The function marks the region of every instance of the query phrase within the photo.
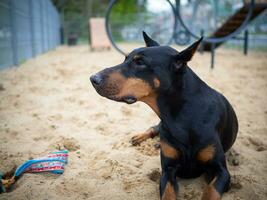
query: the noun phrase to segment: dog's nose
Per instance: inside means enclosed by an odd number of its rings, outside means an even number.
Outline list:
[[[102,80],[101,75],[99,74],[94,74],[96,75],[92,75],[90,78],[91,83],[96,86],[99,86]]]

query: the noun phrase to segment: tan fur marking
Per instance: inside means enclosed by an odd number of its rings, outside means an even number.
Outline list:
[[[110,74],[109,75],[109,83],[111,81],[112,82],[120,84],[122,82],[126,81],[127,80],[121,73],[116,71],[117,72],[114,72]]]
[[[150,127],[152,128],[150,128],[143,133],[138,134],[132,137],[131,140],[131,141],[133,145],[137,145],[146,140],[150,138],[154,138],[158,133],[156,132],[154,128]]]
[[[109,85],[115,85],[116,89],[112,90],[118,91],[115,96],[117,97],[121,97],[129,95],[132,95],[137,98],[137,100],[141,101],[147,104],[155,111],[158,116],[160,115],[156,100],[157,96],[154,91],[152,87],[147,83],[144,80],[136,78],[126,78],[118,72],[113,72],[113,73],[109,75]]]
[[[131,138],[131,143],[134,145],[138,145],[144,141],[148,139],[153,137],[153,128],[151,128],[146,131],[147,132],[141,133],[136,135]]]
[[[104,90],[108,93],[106,94],[112,95],[116,95],[120,92],[121,86],[122,85],[126,82],[127,79],[118,71],[110,73],[107,79],[106,84],[104,87]]]
[[[197,160],[198,160],[205,163],[206,162],[212,159],[214,155],[215,151],[215,149],[213,145],[209,145],[199,151],[197,155]]]
[[[138,138],[143,141],[148,139],[151,138],[151,133],[149,132],[144,132],[146,133],[142,133],[138,135]]]
[[[176,194],[173,187],[170,183],[171,182],[167,182],[162,198],[162,200],[176,200]]]
[[[159,79],[155,78],[153,79],[155,80],[153,80],[155,88],[158,88],[160,86],[160,82]]]
[[[118,95],[119,96],[134,95],[139,101],[140,99],[140,98],[148,96],[152,91],[152,89],[149,84],[142,80],[143,79],[133,78],[128,78],[123,84],[121,89]]]
[[[202,200],[221,200],[221,196],[216,190],[214,186],[215,180],[216,182],[217,177],[215,177],[208,186],[204,189],[202,197]]]
[[[180,152],[176,150],[176,149],[172,147],[168,144],[162,141],[160,141],[160,144],[163,155],[169,158],[176,159],[178,159],[180,155]]]
[[[151,107],[158,116],[160,116],[160,114],[156,99],[157,99],[157,94],[153,93],[150,95],[142,98],[139,100],[145,103]]]
[[[135,96],[139,101],[140,99],[146,97],[153,93],[153,90],[149,84],[143,80],[138,78],[126,78],[118,72],[113,72],[113,73],[109,75],[109,82],[111,83],[115,83],[118,88],[119,92],[119,93],[115,95],[119,97],[130,95],[131,95]]]

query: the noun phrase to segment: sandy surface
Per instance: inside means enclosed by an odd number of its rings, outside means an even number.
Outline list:
[[[159,199],[158,181],[160,165],[158,151],[153,148],[153,144],[157,142],[158,138],[148,140],[139,147],[132,147],[128,141],[134,135],[157,123],[158,119],[148,106],[141,103],[130,105],[114,102],[101,97],[95,92],[89,81],[89,75],[105,67],[114,65],[122,61],[123,57],[115,51],[89,53],[87,47],[77,47],[71,48],[61,47],[56,50],[28,61],[19,67],[0,71],[0,170],[5,172],[31,158],[38,157],[56,149],[60,145],[70,149],[69,163],[63,175],[39,174],[25,174],[17,183],[13,192],[0,195],[0,199],[93,199],[108,200],[131,199],[136,200]],[[212,72],[209,68],[210,57],[208,53],[203,55],[197,54],[190,64],[196,73],[213,87],[219,90],[227,97],[234,107],[238,116],[240,127],[239,135],[231,153],[228,157],[228,164],[233,183],[232,189],[224,195],[224,200],[263,200],[267,199],[267,55],[262,53],[255,54],[251,53],[247,57],[236,51],[219,50],[216,56],[216,67]],[[202,189],[205,185],[203,177],[190,180],[179,180],[180,190],[178,199],[200,199]]]

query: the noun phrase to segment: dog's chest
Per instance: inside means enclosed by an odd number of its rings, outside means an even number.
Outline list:
[[[176,162],[179,162],[177,173],[178,173],[177,175],[182,178],[192,178],[200,176],[203,172],[203,166],[199,160],[198,161],[198,156],[201,151],[200,149],[192,147],[187,149],[188,148],[183,148],[181,147],[176,150],[179,151],[180,151],[180,157],[178,161]]]
[[[165,130],[160,131],[160,138],[163,142],[164,141],[178,152],[179,157],[176,162],[179,162],[177,173],[178,176],[182,178],[193,178],[199,176],[203,173],[203,165],[200,160],[201,159],[208,159],[210,155],[206,154],[210,152],[211,151],[207,151],[202,154],[200,153],[203,149],[203,145],[201,144],[203,140],[193,133],[184,132],[183,138],[178,138],[173,136],[170,132]]]

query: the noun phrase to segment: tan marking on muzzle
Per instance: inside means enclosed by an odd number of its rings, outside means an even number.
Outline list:
[[[138,100],[142,100],[142,98],[149,96],[153,91],[153,90],[150,85],[143,80],[138,78],[128,78],[124,77],[121,73],[117,72],[113,72],[113,73],[109,75],[109,77],[107,81],[109,83],[113,83],[117,88],[119,92],[116,95],[116,97],[120,97],[129,96],[129,95],[133,96]]]
[[[134,96],[139,100],[144,97],[149,96],[152,92],[153,91],[150,85],[141,79],[135,78],[128,78],[123,84],[118,95],[119,96],[125,96],[130,95]]]
[[[113,73],[109,75],[107,82],[114,87],[116,87],[115,91],[120,91],[116,94],[114,94],[115,97],[120,98],[126,96],[133,96],[139,101],[141,101],[147,104],[159,115],[159,111],[156,100],[157,96],[153,88],[148,83],[141,79],[137,78],[127,78],[123,76],[120,72],[113,72]],[[158,79],[154,79],[154,84],[158,85],[159,83]],[[107,88],[105,89],[108,89],[108,85]]]
[[[107,81],[110,82],[117,83],[118,85],[122,84],[127,80],[126,77],[125,77],[119,72],[112,72],[111,75],[110,73]]]

